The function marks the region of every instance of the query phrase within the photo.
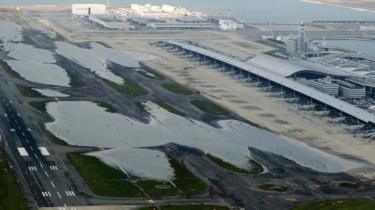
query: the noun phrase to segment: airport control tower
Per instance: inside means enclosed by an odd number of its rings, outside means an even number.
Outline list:
[[[306,42],[305,31],[305,27],[303,22],[301,22],[298,28],[298,37],[297,50],[298,54],[302,54],[306,52]]]

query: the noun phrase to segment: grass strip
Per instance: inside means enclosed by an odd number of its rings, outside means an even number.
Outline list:
[[[5,72],[6,73],[10,76],[12,77],[21,79],[23,77],[20,74],[15,71],[11,70],[13,69],[5,62],[6,61],[0,60],[0,65]]]
[[[45,101],[31,101],[33,102],[29,102],[29,105],[36,109],[37,110],[42,112],[46,112],[47,111],[46,107],[46,103],[48,102]]]
[[[229,208],[221,206],[205,205],[168,205],[166,206],[161,206],[161,210],[229,210]],[[153,207],[144,207],[137,210],[157,210],[157,208]]]
[[[173,93],[180,95],[192,95],[194,92],[190,89],[177,83],[164,83],[160,85],[165,89]]]
[[[164,109],[174,114],[184,117],[186,116],[186,114],[178,110],[172,106],[165,102],[161,101],[156,101],[156,104],[163,108]]]
[[[207,113],[214,115],[226,115],[230,114],[230,112],[222,107],[216,104],[206,100],[194,100],[190,102],[199,109]]]
[[[27,202],[22,193],[19,187],[13,172],[11,170],[9,166],[3,150],[0,150],[0,205],[0,210],[24,210],[28,209],[27,206]]]
[[[42,94],[35,90],[30,87],[25,86],[21,85],[16,85],[17,88],[22,95],[26,97],[45,97]]]
[[[141,62],[140,65],[141,69],[155,76],[156,77],[152,77],[149,75],[145,74],[144,76],[147,76],[145,77],[158,80],[162,80],[166,78],[161,74],[147,65]],[[138,71],[138,72],[143,75],[144,74],[144,71],[143,74],[142,73],[142,72],[143,71]]]
[[[258,188],[265,191],[283,192],[288,191],[288,187],[283,186],[279,186],[272,184],[262,184],[264,185],[259,185]]]
[[[128,78],[124,77],[122,77],[124,80],[123,84],[120,85],[116,83],[106,79],[104,79],[102,80],[106,82],[105,83],[113,88],[117,91],[121,93],[122,93],[133,96],[143,96],[148,94],[148,91],[138,84],[132,80]]]
[[[152,197],[156,197],[175,196],[183,194],[179,191],[179,189],[173,186],[169,183],[155,180],[140,180],[142,181],[138,181],[139,186],[150,196]]]
[[[212,161],[221,167],[230,171],[238,173],[249,174],[249,171],[246,170],[233,165],[225,161],[210,154],[205,155]]]
[[[251,174],[258,174],[263,172],[264,170],[264,169],[261,164],[260,164],[254,160],[252,159],[249,160],[249,161],[252,167],[250,171]]]
[[[292,210],[318,210],[316,209],[323,210],[371,210],[375,209],[375,201],[371,199],[363,198],[358,198],[356,199],[343,199],[329,200],[317,202],[309,202],[292,208]]]
[[[173,181],[179,189],[185,193],[188,196],[204,192],[207,188],[207,184],[204,182],[190,171],[183,162],[181,162],[173,158],[169,158],[169,163],[170,161],[171,166],[174,170],[176,178]]]
[[[118,113],[118,110],[112,105],[109,103],[100,101],[95,103],[97,104],[97,105],[105,109],[106,112],[113,113]]]

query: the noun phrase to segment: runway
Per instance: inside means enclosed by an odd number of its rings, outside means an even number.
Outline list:
[[[7,148],[10,149],[14,156],[14,160],[19,167],[24,178],[27,183],[38,207],[58,206],[62,206],[66,207],[81,204],[82,202],[71,185],[64,176],[63,172],[60,172],[60,168],[56,163],[46,147],[43,145],[38,145],[38,142],[33,138],[32,133],[33,131],[25,125],[21,115],[14,109],[12,100],[10,101],[3,97],[1,100],[1,105],[5,112],[3,118],[5,119],[7,131],[3,131],[3,133],[8,133],[11,138],[4,138],[7,143]]]

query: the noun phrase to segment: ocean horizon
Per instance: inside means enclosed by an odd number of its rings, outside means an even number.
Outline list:
[[[0,5],[68,5],[74,3],[99,3],[119,6],[123,5],[124,6],[134,3],[144,4],[146,3],[157,4],[171,4],[201,11],[214,15],[227,14],[247,22],[260,22],[297,23],[301,21],[328,20],[356,20],[375,21],[374,12],[356,10],[353,8],[342,7],[338,6],[312,3],[308,1],[298,0],[219,0],[208,0],[204,1],[198,0],[0,0]]]

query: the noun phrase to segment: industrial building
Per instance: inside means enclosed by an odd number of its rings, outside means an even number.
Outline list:
[[[168,41],[159,43],[160,46],[165,47],[171,51],[194,59],[201,62],[215,65],[219,69],[224,69],[238,75],[242,78],[246,79],[246,81],[257,81],[257,83],[262,83],[262,81],[266,84],[277,87],[283,92],[287,91],[293,93],[292,95],[298,95],[308,99],[312,102],[321,104],[333,111],[340,113],[357,120],[358,122],[362,122],[372,127],[375,126],[375,115],[365,110],[354,105],[311,87],[305,85],[292,79],[282,76],[274,71],[266,70],[260,67],[247,62],[240,61],[234,58],[197,46],[187,43],[176,41]],[[277,64],[273,68],[278,69]]]
[[[287,40],[286,43],[286,53],[291,56],[296,56],[298,53],[298,40],[296,36],[292,35],[290,35]]]
[[[104,29],[111,30],[133,30],[136,28],[128,22],[120,20],[116,20],[116,19],[110,16],[95,16],[90,15],[87,19],[90,23],[95,24],[104,28]]]
[[[332,80],[332,78],[328,77],[326,77],[322,79],[312,80],[308,85],[322,92],[330,95],[337,96],[339,95],[339,85]]]
[[[75,15],[81,16],[96,15],[102,15],[106,14],[106,5],[100,4],[73,4],[72,7],[72,14]]]
[[[240,23],[234,20],[226,19],[218,19],[218,26],[221,30],[226,31],[235,31],[240,29],[244,29],[244,24],[242,23]]]
[[[340,97],[341,96],[348,99],[358,99],[365,98],[366,96],[366,88],[353,83],[347,82],[348,81],[337,80],[336,82],[340,85],[339,89],[340,93]]]

